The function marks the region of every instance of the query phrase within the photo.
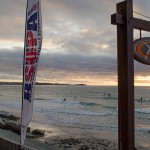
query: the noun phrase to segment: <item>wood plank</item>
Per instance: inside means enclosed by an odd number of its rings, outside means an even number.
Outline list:
[[[136,18],[133,18],[133,28],[135,29],[139,29],[150,32],[150,21],[148,21]]]
[[[124,24],[123,15],[116,13],[114,14],[112,14],[111,17],[111,24],[116,25],[123,25]]]
[[[148,21],[136,18],[133,18],[133,28],[136,29],[142,30],[145,31],[150,32],[150,21]],[[122,25],[126,22],[125,21],[122,14],[114,13],[116,14],[112,14],[111,17],[111,24],[116,25]]]
[[[0,137],[0,149],[5,150],[20,150],[20,144],[10,141]],[[34,149],[24,146],[22,147],[25,149],[30,150],[34,150]]]

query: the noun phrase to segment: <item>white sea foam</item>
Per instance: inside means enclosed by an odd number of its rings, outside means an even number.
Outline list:
[[[68,105],[79,105],[90,106],[94,106],[99,105],[101,104],[90,102],[85,102],[71,101],[64,100],[60,99],[62,100],[51,100],[48,102],[55,103],[56,103]]]
[[[80,115],[93,116],[103,116],[114,115],[114,113],[110,112],[94,112],[90,111],[78,110],[62,110],[56,109],[58,110],[54,109],[51,109],[53,110],[47,110],[47,112],[59,113],[63,113],[76,115]]]
[[[59,99],[61,100],[51,100],[48,102],[57,103],[63,104],[61,103],[66,104],[70,104],[68,103],[73,104],[79,104],[81,102],[73,101],[66,101],[63,99]]]
[[[136,131],[141,132],[149,132],[150,130],[150,128],[146,127],[139,127],[135,128]]]
[[[146,114],[150,114],[150,109],[146,108],[138,108],[134,110],[136,111],[135,112]]]
[[[16,108],[20,109],[21,107],[21,103],[17,102],[12,102],[4,100],[0,100],[0,105],[2,105],[7,107]]]

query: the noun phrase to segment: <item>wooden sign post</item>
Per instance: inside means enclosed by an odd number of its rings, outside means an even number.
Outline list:
[[[116,5],[117,9],[117,13],[111,15],[111,23],[115,25],[117,25],[117,39],[118,67],[118,139],[119,145],[118,149],[121,150],[136,150],[135,145],[135,123],[134,110],[134,63],[133,42],[133,29],[138,29],[148,31],[150,31],[150,22],[144,20],[136,19],[138,18],[133,18],[133,0],[127,0],[122,2],[121,2]]]

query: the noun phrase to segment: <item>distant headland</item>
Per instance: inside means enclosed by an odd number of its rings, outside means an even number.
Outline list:
[[[54,83],[46,83],[36,82],[36,85],[61,85],[74,86],[88,86],[85,84],[68,84]],[[22,85],[22,82],[0,82],[0,85]]]

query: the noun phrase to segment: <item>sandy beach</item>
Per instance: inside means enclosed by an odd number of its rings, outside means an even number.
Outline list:
[[[95,132],[97,132],[96,130],[90,131],[86,131],[82,129],[66,127],[58,127],[50,125],[45,125],[40,123],[32,122],[29,124],[30,130],[28,134],[27,132],[27,137],[24,145],[35,149],[42,150],[91,150],[101,150],[105,149],[110,150],[115,150],[117,149],[117,145],[116,143],[104,138],[104,137],[109,136],[111,139],[110,135],[106,134],[105,132],[101,134],[101,136]],[[18,130],[13,130],[13,127],[9,128],[7,124],[11,122],[16,124],[17,127],[19,123],[20,125],[20,121],[19,116],[17,116],[11,113],[9,113],[5,111],[1,111],[0,116],[1,124],[2,122],[5,124],[4,129],[0,129],[0,133],[1,137],[2,137],[13,142],[19,143],[20,139],[20,135],[18,134]],[[37,136],[33,135],[33,130],[37,129],[41,131],[44,131],[44,136]],[[112,136],[114,137],[114,142],[116,136]]]
[[[117,150],[117,144],[113,143],[108,140],[93,138],[85,137],[79,138],[70,136],[70,137],[60,135],[62,136],[57,136],[45,137],[32,140],[34,139],[31,139],[27,138],[25,142],[25,145],[32,148],[39,150]],[[20,136],[12,132],[0,129],[0,133],[1,137],[3,137],[7,139],[15,142],[19,142],[19,138]]]
[[[116,140],[117,134],[118,133],[109,133],[104,131],[98,132],[96,130],[90,131],[91,130],[87,131],[85,135],[85,130],[81,129],[80,130],[80,135],[75,131],[80,129],[63,127],[58,127],[47,125],[40,124],[38,123],[32,122],[30,123],[31,131],[38,128],[38,129],[46,131],[43,137],[39,137],[35,138],[28,136],[27,137],[24,145],[38,150],[116,150],[118,149]],[[20,137],[21,136],[17,134],[13,132],[14,131],[0,129],[0,134],[3,138],[19,143]],[[143,147],[137,147],[138,150],[149,150]]]
[[[69,136],[71,137],[63,136],[53,136],[49,137],[45,137],[32,140],[34,139],[31,139],[27,138],[25,142],[25,145],[32,148],[39,150],[117,150],[117,144],[109,140],[105,139],[96,138],[86,137],[75,137]],[[19,142],[19,140],[20,136],[12,132],[0,129],[0,133],[1,137],[3,137],[7,139],[15,142]],[[141,147],[137,147],[138,150],[148,150],[148,149]]]
[[[31,122],[30,126],[32,130],[33,129],[38,128],[42,130],[45,130],[45,135],[46,136],[35,139],[37,141],[44,144],[48,144],[53,150],[118,150],[118,145],[117,132],[111,132],[92,130],[75,128],[63,127],[58,127],[54,126],[44,125],[37,123]],[[150,149],[145,147],[139,146],[138,145],[136,146],[137,150],[148,150]],[[80,132],[80,134],[77,133]],[[141,135],[136,135],[139,136]]]

